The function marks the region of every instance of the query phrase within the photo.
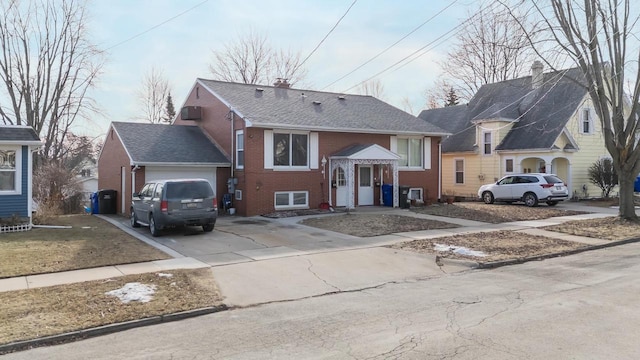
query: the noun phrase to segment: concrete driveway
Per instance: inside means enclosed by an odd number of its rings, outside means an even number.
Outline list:
[[[373,247],[408,240],[407,236],[395,234],[363,238],[306,226],[298,224],[304,217],[297,217],[274,219],[258,217],[219,216],[214,231],[210,233],[204,233],[200,227],[191,227],[186,229],[173,229],[165,230],[160,237],[152,237],[146,227],[131,229],[126,219],[118,218],[122,227],[127,227],[151,241],[163,245],[183,256],[193,258],[213,266],[225,265],[252,261],[311,254],[340,250],[349,250]],[[403,210],[384,208],[371,208],[366,211],[384,213]]]

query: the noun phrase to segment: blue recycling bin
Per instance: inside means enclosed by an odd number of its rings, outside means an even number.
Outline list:
[[[640,192],[640,176],[638,176],[635,181],[634,184],[634,192]]]
[[[91,202],[91,214],[99,214],[99,200],[98,192],[93,192],[95,193],[92,193],[90,198]]]
[[[392,207],[393,205],[393,185],[391,184],[384,184],[382,185],[383,205],[385,206]]]

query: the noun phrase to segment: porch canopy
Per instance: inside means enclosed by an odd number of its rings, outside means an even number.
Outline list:
[[[329,202],[333,203],[332,198],[331,185],[333,181],[333,174],[336,169],[340,167],[344,170],[347,184],[347,208],[355,208],[355,185],[356,181],[355,170],[355,165],[359,164],[372,165],[389,165],[392,167],[393,191],[393,207],[399,207],[398,170],[398,162],[400,156],[381,146],[376,144],[355,144],[337,152],[331,155],[329,159]],[[378,177],[382,180],[382,176]]]

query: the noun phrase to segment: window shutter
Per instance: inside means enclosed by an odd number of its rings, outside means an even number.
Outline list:
[[[395,136],[391,136],[390,139],[390,151],[397,154],[397,137]]]
[[[264,130],[264,169],[273,169],[273,130]]]
[[[424,140],[424,169],[431,169],[431,138],[429,137],[425,137]]]
[[[309,135],[309,144],[310,162],[309,164],[311,169],[318,169],[319,167],[319,137],[317,132],[311,132]]]

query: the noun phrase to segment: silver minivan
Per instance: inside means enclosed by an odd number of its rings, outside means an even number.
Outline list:
[[[158,236],[161,230],[168,227],[183,226],[201,226],[205,232],[212,232],[217,218],[217,200],[210,183],[204,179],[175,179],[173,180],[160,180],[146,183],[139,193],[133,193],[130,219],[132,228],[142,225],[149,226],[152,236]]]

